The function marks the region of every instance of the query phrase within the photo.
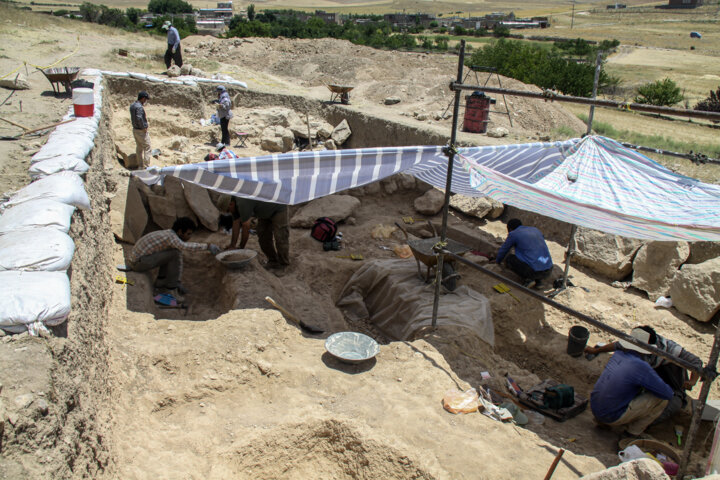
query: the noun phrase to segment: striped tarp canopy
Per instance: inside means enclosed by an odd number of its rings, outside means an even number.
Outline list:
[[[590,136],[559,142],[460,148],[453,166],[452,192],[472,197],[489,196],[501,202],[574,224],[633,238],[665,240],[699,240],[720,241],[720,187],[677,174],[639,153],[605,137]],[[148,184],[158,183],[167,174],[225,194],[292,205],[374,182],[400,172],[411,174],[417,178],[442,189],[446,187],[447,157],[440,145],[299,152],[224,160],[159,168],[153,167],[135,174]]]

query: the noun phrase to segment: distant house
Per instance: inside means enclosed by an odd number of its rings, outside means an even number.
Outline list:
[[[627,5],[623,4],[615,3],[616,4],[611,4],[606,6],[607,9],[625,9]]]
[[[435,19],[428,14],[414,14],[396,13],[394,14],[385,14],[382,19],[395,27],[401,28],[401,29],[413,27],[417,25],[421,25],[424,27],[429,27],[430,23]]]
[[[699,6],[704,4],[704,0],[669,0],[668,6],[663,6],[666,8],[695,8]]]
[[[343,21],[339,13],[331,13],[320,10],[316,10],[314,16],[321,19],[327,24],[333,24],[342,25]]]
[[[233,2],[218,2],[216,8],[200,9],[197,11],[197,15],[200,20],[206,20],[229,19],[233,17],[234,13],[233,7]]]

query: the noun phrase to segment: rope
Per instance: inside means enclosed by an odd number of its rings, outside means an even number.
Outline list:
[[[618,104],[618,109],[621,110],[628,111],[632,111],[630,107],[631,103],[627,102],[623,102]]]
[[[41,66],[31,63],[27,61],[23,61],[23,64],[18,67],[12,71],[0,77],[1,80],[11,75],[19,70],[24,66],[28,65],[38,69],[43,70],[54,66],[75,55],[79,49],[79,35],[76,39],[76,46],[74,50],[69,54],[61,58],[55,62],[49,65],[45,66]]]

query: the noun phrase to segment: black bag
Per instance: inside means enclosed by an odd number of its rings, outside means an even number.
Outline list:
[[[335,238],[337,231],[337,225],[330,217],[321,217],[316,220],[311,230],[311,237],[321,242],[330,242]]]
[[[575,400],[574,389],[572,386],[564,384],[557,385],[546,388],[543,398],[543,405],[547,408],[556,410],[569,407],[573,405]]]

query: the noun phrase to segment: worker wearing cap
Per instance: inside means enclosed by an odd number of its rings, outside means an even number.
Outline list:
[[[259,245],[268,260],[267,267],[283,269],[289,265],[289,238],[288,209],[285,205],[238,197],[223,195],[218,201],[217,205],[221,214],[220,223],[223,227],[228,214],[232,216],[232,231],[231,242],[226,249],[234,249],[240,236],[240,249],[245,248],[249,237],[251,217],[257,218],[257,232]],[[240,235],[240,226],[243,230]]]
[[[216,146],[217,155],[217,159],[221,160],[228,159],[235,159],[239,158],[233,151],[228,148],[226,144],[222,143],[218,143]]]
[[[144,109],[144,105],[146,104],[150,97],[148,93],[144,91],[140,91],[136,101],[130,105],[130,114],[133,130],[133,134],[136,144],[136,156],[137,168],[146,168],[149,164],[151,153],[150,139],[148,131],[148,123]],[[130,164],[125,167],[132,167]]]
[[[591,410],[598,423],[613,426],[621,426],[625,427],[624,436],[637,437],[649,426],[659,418],[673,397],[673,390],[658,374],[645,359],[651,352],[624,341],[620,341],[621,348],[612,355],[595,385],[590,398]],[[633,332],[633,337],[645,343],[649,343],[650,333],[636,328]]]
[[[673,395],[664,411],[653,423],[659,423],[673,416],[686,406],[689,401],[685,390],[690,390],[696,385],[700,375],[694,371],[688,376],[688,372],[682,367],[673,363],[662,357],[643,350],[647,354],[642,357],[655,371],[664,382],[672,388]],[[699,369],[703,368],[702,360],[675,342],[665,338],[656,333],[652,327],[645,325],[634,328],[631,333],[632,336],[661,350],[688,362]],[[585,353],[596,354],[619,350],[628,349],[629,342],[620,340],[603,346],[585,347]]]
[[[501,264],[504,259],[511,270],[522,278],[523,285],[528,288],[539,288],[541,281],[551,275],[553,264],[548,247],[540,230],[534,227],[523,226],[521,220],[515,218],[508,221],[507,225],[508,235],[505,241],[498,251],[496,259],[496,264]],[[514,248],[514,254],[508,253]]]
[[[216,88],[218,98],[211,103],[217,104],[217,116],[220,120],[222,137],[220,142],[225,145],[230,145],[229,122],[233,115],[231,110],[232,106],[232,102],[225,86],[219,84]]]
[[[180,42],[180,36],[178,30],[174,27],[170,21],[167,21],[163,24],[162,29],[167,30],[167,40],[168,46],[164,58],[166,66],[169,70],[173,59],[176,66],[182,67],[183,63],[182,58]]]

